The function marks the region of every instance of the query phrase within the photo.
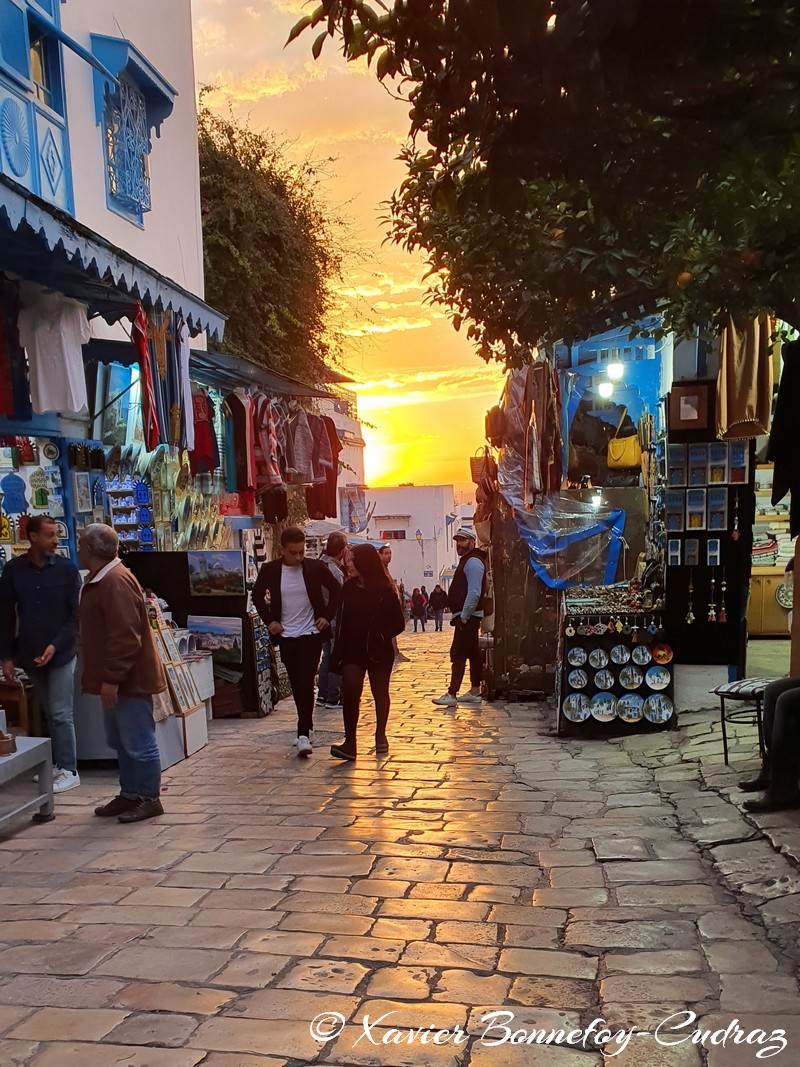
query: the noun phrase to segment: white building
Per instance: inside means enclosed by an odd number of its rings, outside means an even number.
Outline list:
[[[364,455],[365,444],[358,416],[355,394],[342,399],[321,400],[317,403],[319,413],[330,417],[334,422],[343,448],[339,456],[338,508],[337,517],[330,519],[350,533],[363,533],[366,526]]]
[[[441,579],[443,573],[457,561],[453,540],[456,518],[454,487],[450,485],[426,486],[403,485],[396,487],[367,489],[365,494],[369,519],[367,535],[370,539],[390,542],[393,550],[392,574],[396,581],[402,581],[407,592],[424,584],[429,592]]]

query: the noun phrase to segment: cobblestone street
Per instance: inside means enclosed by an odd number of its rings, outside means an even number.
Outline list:
[[[784,1028],[788,1045],[776,1061],[787,1066],[800,1057],[800,999],[795,975],[800,917],[800,813],[744,818],[734,784],[756,750],[754,732],[739,727],[731,769],[725,769],[715,713],[683,714],[678,731],[602,740],[556,739],[548,705],[517,703],[445,710],[429,702],[446,688],[448,632],[400,638],[410,660],[396,670],[388,759],[374,757],[369,703],[363,717],[360,759],[344,766],[330,759],[327,747],[341,736],[340,712],[318,714],[315,753],[307,762],[292,754],[293,712],[287,701],[269,719],[214,721],[208,748],[165,774],[164,818],[128,827],[92,817],[92,807],[116,792],[112,771],[86,772],[82,788],[57,798],[56,822],[24,826],[0,842],[0,1062],[17,1067],[254,1067],[283,1064],[502,1067],[634,1067],[739,1067],[758,1063],[758,1044],[692,1042],[693,1031],[723,1031],[737,1018],[743,1034]],[[504,1042],[482,1017],[501,1008],[513,1013],[518,1043],[537,1030],[565,1029],[558,1046]],[[567,1042],[566,1035],[602,1017],[613,1033],[633,1026],[652,1034],[621,1043]],[[667,1048],[652,1033],[661,1021],[689,1008],[698,1020],[661,1038],[684,1043]],[[326,1041],[337,1016],[318,1021],[319,1041],[308,1024],[323,1013],[340,1013],[347,1025]],[[436,1046],[412,1030],[451,1030]],[[372,1030],[361,1023],[388,1015]]]

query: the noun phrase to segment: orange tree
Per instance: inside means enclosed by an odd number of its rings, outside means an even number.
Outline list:
[[[463,321],[481,356],[513,362],[525,345],[587,336],[611,325],[634,324],[643,312],[660,311],[665,328],[685,335],[699,323],[713,323],[721,308],[743,313],[768,308],[800,327],[800,4],[775,0],[417,0],[394,1],[323,0],[293,28],[290,41],[315,28],[314,57],[331,38],[349,59],[367,58],[382,81],[391,84],[409,103],[409,140],[403,152],[407,175],[390,202],[388,224],[394,241],[424,253],[431,269],[433,297],[447,309],[458,329]]]

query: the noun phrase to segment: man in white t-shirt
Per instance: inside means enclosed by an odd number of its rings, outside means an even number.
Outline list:
[[[324,641],[330,637],[330,624],[337,611],[341,593],[340,586],[323,561],[305,558],[305,535],[299,527],[289,527],[281,533],[281,556],[261,566],[253,592],[253,602],[274,640],[279,644],[282,660],[286,668],[297,709],[297,755],[307,757],[312,753],[311,735],[313,730],[314,684]]]

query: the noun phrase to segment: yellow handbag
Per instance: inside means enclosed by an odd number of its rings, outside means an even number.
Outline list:
[[[638,434],[625,437],[618,436],[627,412],[627,407],[624,407],[614,436],[608,443],[607,456],[607,465],[609,469],[629,469],[640,468],[642,455]]]

